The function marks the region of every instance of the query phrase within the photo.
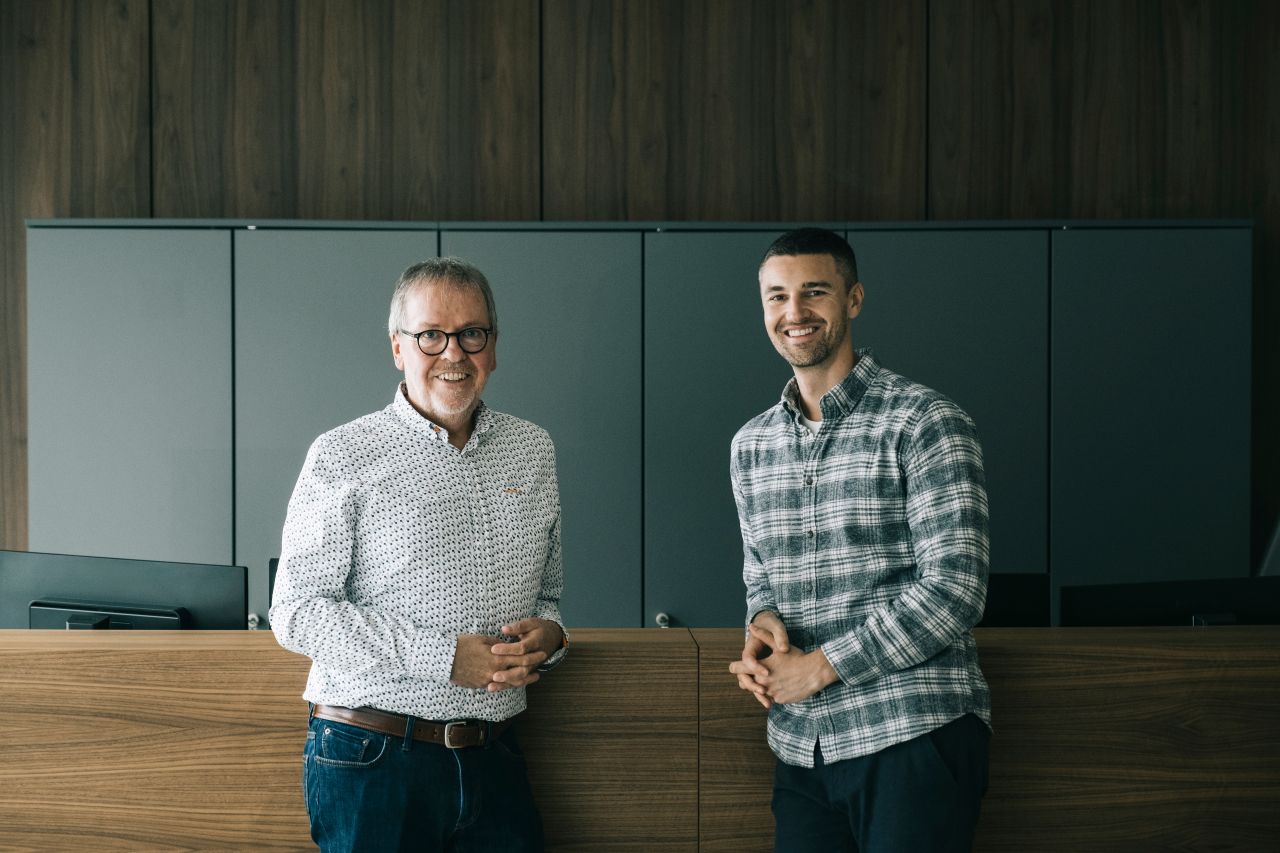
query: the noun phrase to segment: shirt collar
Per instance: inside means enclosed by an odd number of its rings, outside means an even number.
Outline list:
[[[402,381],[397,387],[391,408],[395,415],[412,429],[419,432],[432,441],[448,444],[449,433],[447,428],[436,423],[419,412],[408,400],[406,383]],[[493,426],[493,412],[481,400],[474,413],[474,426],[467,444],[468,449],[478,443],[481,436]]]
[[[853,368],[842,381],[821,397],[819,403],[824,420],[840,418],[852,412],[860,401],[865,392],[881,369],[870,348],[856,349],[857,360]],[[801,414],[797,380],[793,377],[784,388],[780,403],[794,424]]]

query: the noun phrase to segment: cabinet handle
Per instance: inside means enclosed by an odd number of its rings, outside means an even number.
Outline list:
[[[671,617],[665,612],[657,612],[655,619],[656,625],[660,628],[669,628],[671,623]]]

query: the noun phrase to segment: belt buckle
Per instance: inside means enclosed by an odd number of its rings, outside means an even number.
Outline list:
[[[443,735],[443,745],[449,749],[458,749],[465,748],[466,744],[460,743],[456,744],[452,742],[452,733],[455,727],[464,727],[468,725],[467,721],[450,721],[445,723]]]

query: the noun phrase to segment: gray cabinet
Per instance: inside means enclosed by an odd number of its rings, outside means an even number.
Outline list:
[[[1052,340],[1051,561],[1053,586],[1242,576],[1249,575],[1250,347],[1250,228],[1160,228],[1156,229],[1077,229],[1052,232]]]
[[[661,610],[683,625],[734,626],[744,618],[740,536],[728,478],[729,440],[745,421],[776,403],[792,369],[776,354],[764,331],[757,275],[759,260],[777,232],[688,233],[646,235],[645,340],[645,588],[648,625]],[[991,508],[993,571],[1043,573],[1046,569],[1048,402],[1048,240],[1046,230],[876,230],[850,232],[867,296],[863,310],[851,327],[855,347],[870,346],[885,367],[938,390],[955,400],[977,421],[984,448]]]
[[[266,616],[267,608],[267,564],[278,555],[287,505],[310,443],[322,432],[390,404],[402,375],[392,361],[387,322],[391,294],[399,274],[411,264],[436,255],[437,233],[432,230],[235,229],[235,283],[235,562],[250,570],[250,610]]]
[[[498,365],[484,396],[491,405],[547,427],[556,443],[562,496],[566,618],[575,626],[653,625],[659,611],[687,626],[738,626],[743,616],[741,544],[728,475],[729,441],[743,423],[775,403],[792,370],[775,352],[763,327],[756,268],[779,226],[358,224],[36,223],[28,231],[30,546],[33,550],[248,565],[252,611],[266,613],[266,562],[278,554],[287,502],[308,446],[323,431],[387,405],[400,378],[391,361],[385,323],[392,284],[405,266],[441,251],[473,260],[492,279],[501,319]],[[886,367],[946,393],[974,417],[983,443],[990,496],[993,572],[1049,574],[1053,585],[1238,576],[1249,573],[1250,229],[1247,225],[1046,224],[850,227],[867,301],[851,328],[855,345],[871,347]]]
[[[637,232],[575,231],[445,231],[441,235],[441,253],[464,257],[485,272],[494,291],[500,323],[496,367],[483,394],[488,405],[539,424],[549,432],[556,446],[562,509],[562,537],[565,577],[562,611],[570,624],[581,627],[634,627],[641,617],[641,413],[639,389],[641,373],[641,235]]]
[[[983,449],[990,513],[991,571],[1005,573],[1047,571],[1048,454],[1048,232],[1044,230],[969,230],[858,231],[849,233],[866,293],[863,310],[852,326],[855,346],[870,346],[885,367],[935,389],[957,402],[976,422]]]
[[[230,237],[225,230],[101,228],[32,229],[28,230],[29,548],[34,551],[226,564],[232,559],[232,427]]]
[[[741,539],[729,479],[729,450],[732,437],[747,420],[776,403],[792,371],[776,353],[764,330],[757,274],[761,256],[780,232],[740,231],[736,232],[668,232],[645,235],[644,460],[645,624],[652,627],[657,613],[665,611],[678,626],[729,626],[742,624],[745,610]]]

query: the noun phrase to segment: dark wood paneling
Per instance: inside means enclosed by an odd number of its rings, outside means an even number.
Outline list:
[[[253,0],[209,0],[195,4],[181,0],[155,0],[154,11],[153,105],[156,215],[162,217],[244,217],[285,218],[297,216],[297,129],[295,31],[295,4],[291,2],[257,2]]]
[[[1219,41],[1221,4],[1213,0],[1146,0],[1136,3],[1057,3],[1053,47],[1055,90],[1054,133],[1061,151],[1054,159],[1057,203],[1066,205],[1065,215],[1081,217],[1212,217],[1224,213],[1223,175],[1211,165],[1222,163],[1223,143],[1220,112],[1225,99],[1236,95],[1222,91],[1223,44]]]
[[[538,7],[535,3],[391,0],[302,3],[235,0],[196,4],[173,0],[157,0],[156,49],[156,215],[368,219],[537,219],[539,215],[538,132]]]
[[[1254,851],[1268,849],[1280,834],[1280,814],[1273,806],[1280,794],[1280,760],[1275,733],[1280,725],[1280,656],[1276,628],[1224,628],[1204,629],[993,629],[976,631],[982,666],[991,686],[995,732],[991,744],[991,784],[983,805],[976,848],[986,851],[1167,850]]]
[[[1224,628],[1202,629],[976,629],[981,664],[992,691],[994,727],[990,756],[990,787],[983,803],[975,851],[1175,850],[1267,850],[1280,832],[1280,814],[1272,807],[1280,793],[1280,756],[1275,747],[1275,732],[1280,725],[1280,657],[1277,628]],[[765,716],[757,704],[738,689],[726,666],[741,653],[741,631],[694,629],[700,652],[700,849],[763,853],[771,848],[772,819],[769,810],[773,759],[765,743]]]
[[[0,548],[25,549],[27,541],[26,358],[25,307],[25,242],[16,187],[18,164],[19,91],[17,73],[20,35],[17,4],[4,2],[0,6]]]
[[[1224,71],[1236,50],[1221,39],[1223,4],[1212,1],[1146,0],[1134,3],[973,0],[931,7],[929,123],[930,215],[937,218],[1096,217],[1210,217],[1241,214],[1243,208],[1233,196],[1232,145],[1237,135],[1223,125],[1224,106],[1240,96],[1229,87]]]
[[[25,265],[24,218],[60,216],[146,217],[150,212],[150,140],[147,113],[148,3],[144,0],[16,0],[2,4],[0,23],[0,112],[4,141],[0,145],[0,314],[0,509],[0,547],[25,549],[27,540]]]
[[[1054,145],[1052,67],[1053,14],[1051,0],[972,0],[933,4],[930,10],[929,101],[929,215],[938,218],[1008,218],[1054,216]]]
[[[682,219],[767,220],[853,218],[918,218],[924,213],[924,3],[881,1],[853,4],[832,0],[802,3],[663,0],[643,3],[546,0],[544,11],[543,63],[544,85],[543,211],[546,219]]]

